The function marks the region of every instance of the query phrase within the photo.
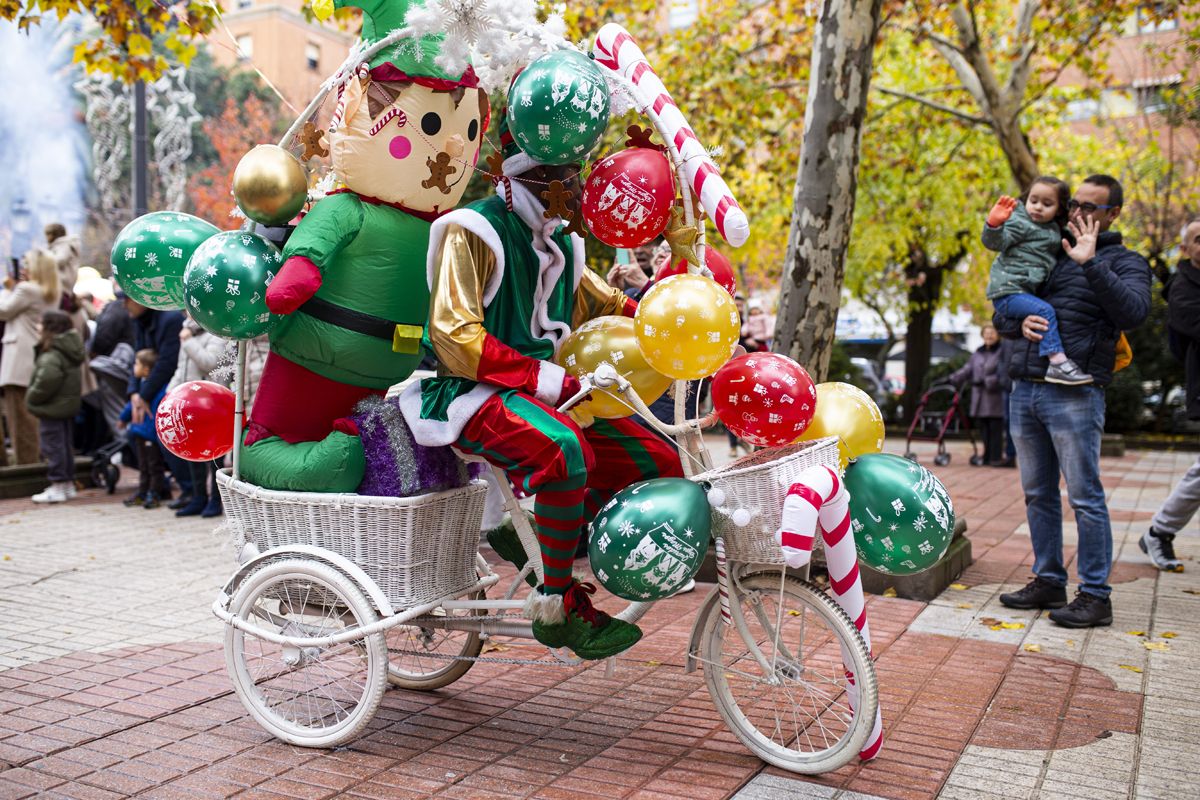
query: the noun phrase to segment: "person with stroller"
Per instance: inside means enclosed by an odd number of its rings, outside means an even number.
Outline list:
[[[1001,347],[1001,339],[995,328],[989,324],[980,329],[983,343],[970,357],[966,364],[949,376],[949,381],[961,389],[966,386],[970,387],[971,395],[968,415],[979,430],[984,443],[983,456],[972,456],[970,463],[974,466],[1003,466],[1004,404],[1004,393],[1007,382],[1007,362],[1003,359],[1008,349]]]
[[[33,502],[43,504],[64,502],[76,496],[72,442],[72,420],[81,407],[81,372],[79,368],[84,360],[84,345],[71,317],[59,310],[48,310],[43,313],[35,363],[25,398],[28,410],[39,422],[40,451],[48,463],[47,475],[51,486],[31,498]]]
[[[181,312],[150,309],[127,296],[123,302],[133,322],[136,350],[152,350],[157,357],[152,370],[144,378],[132,377],[126,389],[132,411],[131,421],[137,425],[149,414],[153,428],[153,413],[150,409],[152,400],[165,390],[177,367],[180,347],[179,333],[185,320]],[[182,494],[192,494],[190,473],[184,461],[162,449],[159,458],[171,472],[179,486]]]
[[[228,341],[208,332],[191,319],[187,317],[179,333],[180,349],[177,368],[168,385],[168,392],[179,386],[190,382],[210,379],[210,374],[218,368],[228,348]],[[207,518],[218,516],[222,513],[222,506],[216,483],[216,473],[219,466],[216,461],[186,462],[190,472],[192,491],[190,498],[181,495],[179,500],[169,504],[177,517],[198,516]]]
[[[159,507],[162,501],[171,499],[171,491],[166,477],[164,461],[155,426],[155,417],[158,407],[166,393],[165,383],[151,399],[139,418],[132,399],[121,414],[121,420],[126,426],[138,459],[139,481],[137,492],[124,501],[125,507],[141,506],[147,510]],[[150,349],[141,349],[136,354],[134,368],[134,380],[144,384],[154,372],[158,359],[157,353]]]

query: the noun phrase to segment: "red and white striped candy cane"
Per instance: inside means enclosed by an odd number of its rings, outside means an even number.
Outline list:
[[[809,561],[818,523],[824,541],[827,565],[834,599],[854,622],[869,650],[871,643],[864,598],[853,536],[850,532],[849,495],[835,472],[826,466],[818,465],[806,469],[791,486],[785,498],[780,530],[775,534],[788,565],[795,568],[804,566]],[[869,760],[877,755],[882,743],[882,717],[878,708],[871,734],[860,754],[860,759]],[[851,708],[857,708],[857,688],[854,675],[846,666],[846,675],[850,685],[848,692]],[[850,665],[852,661],[843,645],[843,665]]]
[[[614,22],[603,26],[597,34],[593,47],[597,63],[623,76],[636,86],[651,110],[656,114],[680,154],[686,179],[720,234],[731,245],[738,248],[748,240],[750,231],[748,219],[702,145],[639,47],[625,28]]]
[[[330,133],[335,132],[341,126],[344,116],[346,104],[344,93],[346,82],[353,79],[353,76],[347,76],[343,81],[339,82],[337,87],[338,99],[328,129]],[[361,80],[365,79],[369,74],[369,67],[367,63],[363,62],[358,67],[356,71],[357,76]]]

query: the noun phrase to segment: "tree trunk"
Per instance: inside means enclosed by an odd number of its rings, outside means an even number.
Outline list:
[[[846,255],[854,209],[861,129],[867,103],[873,51],[881,15],[881,0],[824,0],[816,29],[800,158],[793,198],[793,210],[774,348],[798,361],[820,382],[826,375],[835,334]]]
[[[1039,175],[1037,160],[1029,140],[1021,127],[1018,118],[1007,121],[993,118],[991,124],[997,138],[998,143],[1004,153],[1012,174],[1020,191],[1025,192]]]
[[[901,400],[904,425],[910,423],[922,394],[931,359],[932,333],[932,321],[940,300],[944,271],[940,266],[930,264],[923,248],[914,244],[909,247],[909,262],[906,268],[908,291],[909,312],[905,343],[905,365],[906,383],[904,393]]]

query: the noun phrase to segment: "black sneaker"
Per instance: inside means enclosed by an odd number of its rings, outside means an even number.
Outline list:
[[[1160,570],[1172,572],[1184,572],[1184,566],[1174,553],[1173,544],[1174,534],[1160,533],[1151,526],[1139,541],[1139,548],[1149,556],[1153,562]]]
[[[167,504],[167,507],[172,510],[179,510],[190,504],[192,500],[192,495],[187,493],[181,493],[177,499],[173,500]]]
[[[1072,360],[1068,359],[1058,364],[1050,364],[1047,369],[1044,380],[1049,383],[1054,383],[1064,385],[1085,385],[1093,383],[1093,378],[1090,374],[1084,373]]]
[[[160,496],[156,493],[150,492],[145,495],[145,499],[142,507],[147,510],[151,510],[159,507],[161,503]]]
[[[1112,625],[1112,607],[1109,599],[1096,596],[1079,590],[1070,604],[1063,608],[1050,612],[1049,618],[1058,625],[1069,628],[1086,628]]]
[[[1020,590],[999,595],[1000,602],[1007,607],[1017,609],[1056,609],[1061,608],[1067,604],[1065,585],[1061,586],[1036,576],[1032,581]]]
[[[142,493],[137,493],[123,500],[123,505],[127,507],[142,506],[146,500],[146,495]]]

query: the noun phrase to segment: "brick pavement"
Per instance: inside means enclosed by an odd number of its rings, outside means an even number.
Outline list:
[[[1028,576],[1029,546],[1016,471],[966,468],[964,448],[954,446],[955,462],[937,470],[969,524],[976,560],[957,586],[928,604],[876,596],[869,603],[887,740],[879,760],[803,779],[763,765],[723,728],[699,675],[682,672],[691,621],[702,591],[658,604],[645,622],[646,636],[608,676],[602,664],[585,669],[479,664],[448,688],[427,694],[390,690],[365,735],[334,752],[302,750],[272,740],[247,718],[225,675],[220,626],[208,610],[216,589],[232,569],[230,552],[206,520],[175,521],[166,511],[127,510],[95,491],[68,507],[36,508],[24,500],[0,505],[0,797],[357,797],[718,798],[1007,798],[1196,797],[1200,760],[1194,738],[1200,700],[1190,668],[1200,651],[1199,537],[1176,540],[1190,572],[1164,576],[1148,566],[1136,543],[1153,510],[1193,459],[1187,454],[1135,453],[1103,462],[1115,534],[1114,627],[1090,632],[1065,631],[1034,614],[1003,609],[995,598]],[[515,646],[502,655],[532,655],[533,648]]]

